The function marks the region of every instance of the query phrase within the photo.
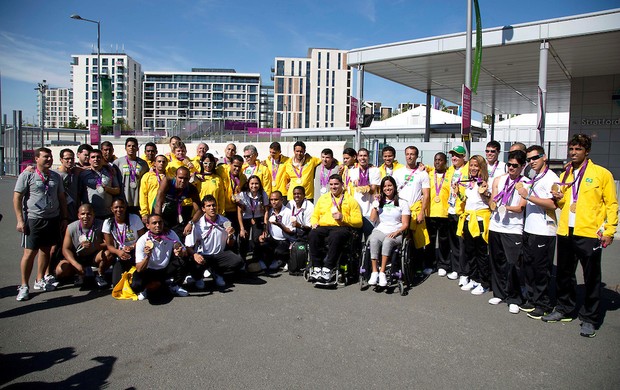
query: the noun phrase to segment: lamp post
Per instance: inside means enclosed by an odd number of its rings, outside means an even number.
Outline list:
[[[44,122],[46,118],[46,91],[48,90],[48,86],[45,79],[43,82],[38,84],[37,90],[39,91],[40,95],[41,112],[40,113],[41,143],[41,147],[45,147],[44,138],[44,130],[45,126]]]
[[[98,144],[100,144],[101,124],[101,86],[100,82],[101,68],[101,60],[100,56],[101,52],[100,47],[100,21],[97,21],[84,18],[77,14],[73,14],[70,16],[72,19],[79,20],[89,22],[97,24],[97,114],[98,112],[97,122]]]

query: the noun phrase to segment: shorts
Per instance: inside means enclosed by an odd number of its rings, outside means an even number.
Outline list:
[[[61,244],[60,235],[60,217],[53,217],[55,218],[43,219],[42,218],[36,219],[28,219],[27,222],[26,231],[22,236],[22,247],[26,249],[36,250]]]
[[[78,263],[83,266],[95,266],[95,259],[97,255],[100,252],[95,252],[95,253],[82,256],[76,255],[75,258]]]

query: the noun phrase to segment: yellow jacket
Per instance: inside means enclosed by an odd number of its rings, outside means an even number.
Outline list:
[[[273,180],[273,160],[270,155],[263,163],[268,169],[271,179],[271,191],[275,191],[277,190],[281,192],[283,196],[287,196],[286,182],[286,166],[290,159],[282,154],[280,160],[280,164],[275,167],[276,171],[275,180]]]
[[[263,188],[269,197],[272,191],[272,186],[271,171],[257,159],[255,163],[256,167],[252,174],[258,176],[261,181]],[[248,179],[251,176],[250,171],[249,164],[245,163],[242,168],[242,171]]]
[[[422,248],[430,244],[430,239],[427,228],[426,224],[425,219],[419,224],[417,223],[416,218],[422,208],[422,201],[420,200],[414,203],[410,208],[411,214],[409,229],[412,230],[413,239],[415,248],[418,249]]]
[[[336,221],[332,216],[331,209],[333,205],[332,200],[331,193],[329,192],[321,196],[316,203],[311,219],[311,225],[328,226],[347,226],[355,228],[360,228],[362,225],[362,216],[360,207],[356,200],[346,192],[344,190],[341,196],[344,196],[340,209],[343,216],[342,221]],[[340,203],[340,197],[336,199],[336,203]]]
[[[152,170],[143,175],[140,182],[139,194],[140,216],[148,216],[153,212],[155,204],[157,198],[157,194],[160,186],[156,175]],[[165,175],[161,173],[160,178],[163,182]]]
[[[404,165],[399,163],[397,160],[394,160],[393,163],[392,167],[393,167],[392,171],[392,175],[397,170],[402,167],[404,167]],[[382,180],[387,174],[386,168],[385,167],[385,163],[379,167],[379,168],[381,175]]]
[[[320,158],[310,156],[306,155],[305,163],[302,168],[301,177],[301,183],[298,182],[297,174],[299,173],[299,169],[293,166],[293,160],[291,157],[285,165],[285,179],[286,183],[290,183],[289,186],[287,195],[288,199],[293,199],[293,189],[301,184],[305,190],[306,197],[312,197],[314,193],[314,173],[315,169],[321,162]]]
[[[202,203],[202,199],[207,195],[212,195],[216,198],[217,204],[217,213],[223,215],[225,211],[225,189],[223,185],[220,177],[215,174],[209,175],[203,175],[204,182],[198,179],[193,183],[197,188],[199,192],[199,198]]]
[[[175,158],[168,163],[166,167],[166,176],[171,179],[175,177],[177,169],[182,166],[186,166],[189,170],[191,174],[197,172],[195,167],[191,160],[187,157],[182,161]],[[189,164],[184,164],[185,161]]]
[[[221,176],[222,182],[222,186],[224,190],[225,206],[225,212],[237,212],[237,205],[233,201],[233,188],[230,177],[228,169],[224,169],[226,175],[223,179]],[[239,185],[235,188],[235,193],[241,193],[241,188],[247,181],[246,177],[243,173],[239,173]]]
[[[578,200],[576,206],[574,235],[584,237],[597,238],[597,232],[601,226],[604,226],[603,236],[613,237],[616,231],[618,220],[618,204],[613,176],[608,170],[595,164],[590,160],[587,166],[578,191]],[[572,198],[572,186],[559,186],[564,195],[558,202],[558,206],[561,210],[557,234],[563,236],[567,236],[569,230],[568,223],[570,202]],[[575,181],[571,171],[565,182],[569,183]],[[565,172],[560,175],[560,181],[564,180]]]
[[[448,218],[448,201],[451,190],[451,186],[450,182],[451,178],[447,171],[442,174],[437,173],[437,180],[440,181],[439,186],[440,186],[439,195],[440,202],[435,202],[436,194],[435,170],[434,168],[429,171],[430,185],[430,194],[429,209],[426,214],[430,217]]]
[[[490,209],[486,208],[485,209],[473,210],[465,210],[459,217],[458,225],[456,234],[461,237],[463,236],[463,232],[466,222],[467,224],[467,228],[473,238],[477,237],[482,235],[483,239],[488,243],[488,230],[490,219],[491,213]],[[478,220],[480,216],[483,220],[483,232],[480,231]],[[470,219],[467,221],[467,217]]]

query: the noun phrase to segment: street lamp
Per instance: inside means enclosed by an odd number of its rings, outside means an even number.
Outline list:
[[[44,138],[44,130],[45,126],[44,122],[46,117],[46,91],[48,90],[48,86],[45,79],[42,83],[38,83],[38,87],[34,89],[40,92],[40,98],[41,110],[40,114],[41,142],[41,147],[45,147]]]
[[[100,23],[101,22],[84,18],[76,14],[72,14],[70,17],[73,19],[78,20],[89,22],[97,24],[97,97],[97,110],[98,114],[97,121],[98,144],[100,144],[101,124],[101,89],[100,84],[101,62],[100,53],[101,55],[100,44]]]

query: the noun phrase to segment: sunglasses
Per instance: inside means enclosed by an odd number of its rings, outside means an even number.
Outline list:
[[[535,161],[543,157],[544,155],[545,154],[541,154],[527,158],[526,159],[526,160],[528,163],[532,161]]]
[[[492,153],[494,154],[499,152],[496,150],[487,150],[489,149],[485,150],[485,152],[490,154]]]
[[[516,163],[518,164],[506,163],[506,166],[510,168],[519,168],[520,166],[520,164]]]
[[[244,155],[243,158],[245,159],[249,159],[253,156],[249,155]]]

